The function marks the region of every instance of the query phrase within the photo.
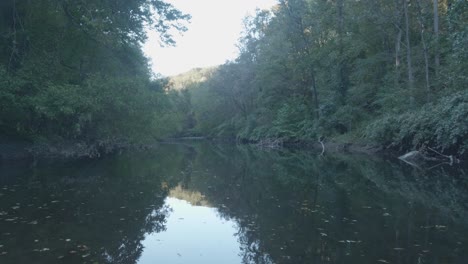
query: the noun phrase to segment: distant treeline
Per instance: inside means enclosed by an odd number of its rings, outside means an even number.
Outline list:
[[[189,17],[161,0],[105,0],[101,1],[41,0],[30,1],[16,0],[1,0],[0,5],[0,141],[23,140],[36,142],[67,141],[94,142],[141,141],[164,137],[179,129],[179,116],[177,112],[179,97],[176,93],[170,93],[165,90],[165,83],[153,78],[146,58],[142,52],[141,47],[146,38],[146,26],[160,32],[162,44],[174,44],[169,30],[185,30],[184,23]]]
[[[330,137],[336,140],[374,142],[386,147],[404,150],[427,146],[448,153],[463,154],[468,148],[468,0],[365,0],[357,1],[337,0],[333,1],[313,0],[280,0],[272,10],[258,10],[256,15],[245,19],[245,29],[239,44],[240,54],[238,58],[215,69],[197,70],[172,79],[177,84],[184,80],[188,105],[186,109],[186,134],[196,134],[252,140],[274,138],[289,141],[316,141],[320,137]],[[186,80],[195,80],[188,84]]]

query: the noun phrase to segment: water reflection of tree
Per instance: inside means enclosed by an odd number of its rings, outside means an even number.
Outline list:
[[[97,161],[76,162],[41,166],[26,171],[27,175],[17,180],[15,191],[0,201],[0,208],[8,208],[17,203],[22,206],[16,211],[10,208],[8,217],[18,217],[17,221],[0,225],[0,233],[12,234],[6,239],[2,239],[3,250],[8,250],[8,255],[2,257],[2,263],[54,263],[58,262],[69,263],[136,263],[140,257],[143,250],[141,242],[147,234],[165,230],[165,224],[169,209],[163,206],[168,192],[165,175],[172,174],[180,167],[179,154],[167,155],[159,155],[162,153],[142,153],[138,155],[122,155]],[[161,162],[154,162],[156,158]]]
[[[344,261],[354,263],[373,262],[380,260],[408,263],[424,260],[444,259],[455,260],[467,253],[455,252],[459,247],[449,233],[437,227],[449,225],[466,233],[467,224],[464,216],[468,211],[463,201],[467,201],[466,187],[447,173],[435,172],[418,173],[385,161],[354,158],[347,156],[317,159],[315,155],[301,151],[260,152],[249,148],[229,146],[203,150],[194,163],[190,187],[205,194],[210,203],[218,207],[221,216],[236,221],[239,225],[238,237],[241,244],[245,263],[318,263],[325,262],[336,263]],[[431,184],[431,178],[438,175],[438,184]]]

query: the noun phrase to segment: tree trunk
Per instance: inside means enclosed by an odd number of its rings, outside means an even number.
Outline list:
[[[439,23],[438,4],[438,0],[433,0],[434,14],[434,26],[435,46],[435,73],[436,77],[438,77],[439,71],[440,62],[439,45]]]
[[[421,40],[423,47],[423,52],[425,64],[425,80],[426,84],[427,102],[429,102],[431,97],[429,72],[429,58],[428,49],[424,34],[425,32],[425,27],[423,19],[422,8],[420,1],[421,0],[417,0],[418,16],[418,20],[420,25],[421,31]]]
[[[313,69],[310,70],[311,80],[311,88],[313,95],[314,99],[315,111],[315,116],[317,119],[317,121],[320,117],[320,109],[318,97],[318,94],[316,86],[315,74],[313,71]]]
[[[294,22],[294,25],[298,26],[297,31],[300,35],[303,42],[303,47],[299,48],[296,45],[297,53],[301,53],[306,54],[308,59],[312,58],[311,57],[311,53],[312,45],[308,39],[305,32],[305,28],[303,18],[297,10],[294,10],[288,2],[289,1],[281,0],[280,3],[288,11],[288,15],[290,19]],[[306,83],[309,84],[310,82],[310,88],[313,95],[314,107],[314,115],[318,120],[320,117],[320,108],[315,75],[314,68],[314,63],[311,62],[309,67],[304,74],[304,76],[307,81]],[[301,8],[305,8],[303,5]]]
[[[337,3],[338,23],[337,27],[339,52],[339,65],[338,70],[339,84],[338,90],[340,94],[340,100],[342,104],[345,104],[348,87],[347,64],[344,52],[343,33],[344,35],[344,0],[338,0]]]
[[[400,7],[401,1],[399,0],[395,0],[395,16],[396,20],[395,24],[397,28],[397,33],[395,41],[395,78],[394,83],[395,81],[394,88],[399,90],[400,86],[400,69],[401,61],[400,54],[401,50],[402,32],[401,18]]]
[[[16,20],[17,12],[16,1],[14,0],[13,1],[12,16],[13,20],[12,29],[13,41],[12,39],[11,53],[9,59],[7,70],[10,71],[12,67],[13,62],[14,64],[15,57],[17,54],[17,37],[16,26],[17,22]]]
[[[414,78],[412,66],[411,49],[410,37],[409,26],[408,4],[408,0],[404,0],[404,3],[403,8],[404,6],[405,26],[406,31],[405,33],[406,37],[407,55],[408,87],[410,95],[410,107],[413,108],[415,104],[414,101]]]

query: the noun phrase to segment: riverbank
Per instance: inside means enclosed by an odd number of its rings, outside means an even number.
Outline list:
[[[126,149],[133,149],[137,150],[153,148],[158,144],[163,143],[183,142],[192,141],[210,141],[225,144],[246,144],[258,147],[264,149],[277,149],[282,148],[306,150],[310,150],[315,152],[319,155],[347,153],[350,154],[375,155],[397,158],[406,153],[406,152],[384,147],[376,143],[369,142],[345,140],[341,138],[318,141],[305,140],[291,141],[284,141],[276,139],[266,139],[257,141],[247,140],[237,140],[232,138],[188,137],[182,138],[170,138],[152,143],[132,143],[128,141],[118,140],[101,141],[93,143],[81,142],[63,142],[35,143],[20,141],[0,142],[0,160],[16,160],[38,158],[82,159],[95,159],[105,155]],[[462,162],[466,162],[466,157],[455,157]]]
[[[14,141],[0,143],[0,160],[15,160],[35,158],[53,158],[76,159],[87,158],[91,159],[98,158],[104,155],[125,149],[135,148],[136,149],[145,149],[153,146],[150,144],[137,144],[126,141],[117,141],[100,141],[92,143],[82,142],[57,142],[37,143]]]

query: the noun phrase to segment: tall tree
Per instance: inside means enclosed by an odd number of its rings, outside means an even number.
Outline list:
[[[395,5],[394,10],[395,8],[395,25],[397,32],[395,39],[395,88],[399,88],[400,78],[401,56],[400,58],[401,49],[401,45],[403,30],[401,21],[402,21],[401,11],[400,8],[401,4],[401,0],[394,0]]]
[[[440,65],[440,60],[439,41],[439,15],[438,8],[439,10],[438,4],[438,0],[433,0],[433,4],[434,24],[435,47],[435,71],[436,77],[438,77]]]
[[[338,69],[339,87],[338,88],[340,95],[340,100],[343,105],[346,100],[347,93],[349,84],[348,70],[346,54],[345,56],[344,51],[344,40],[343,40],[345,33],[344,24],[345,26],[344,15],[344,0],[337,0],[337,17],[338,25],[337,25],[339,57],[338,60],[339,64]]]
[[[304,72],[303,78],[305,85],[309,86],[313,96],[314,106],[314,115],[318,120],[320,117],[320,106],[317,86],[316,73],[316,66],[312,59],[312,43],[309,38],[311,32],[310,28],[305,25],[305,17],[309,9],[307,1],[303,0],[294,0],[290,1],[286,0],[281,0],[279,1],[283,15],[286,20],[287,29],[296,51],[295,55],[301,58],[305,57],[308,58],[307,65],[303,70]]]
[[[109,0],[97,1],[41,0],[33,1],[5,0],[0,2],[0,79],[5,80],[0,90],[0,134],[9,134],[33,140],[42,139],[52,139],[94,141],[118,138],[127,138],[159,134],[158,126],[166,104],[167,98],[164,93],[151,89],[155,86],[150,79],[151,75],[146,58],[141,47],[146,38],[146,28],[151,28],[159,32],[162,43],[170,44],[174,43],[171,35],[172,29],[184,30],[185,22],[189,17],[164,1],[156,0]]]
[[[418,12],[418,20],[420,27],[420,31],[421,41],[423,48],[424,63],[425,65],[424,69],[425,75],[425,79],[426,95],[426,99],[429,103],[431,95],[430,87],[429,66],[429,55],[428,44],[426,43],[425,34],[425,30],[426,32],[424,21],[421,2],[420,0],[416,0]]]
[[[415,95],[414,80],[411,50],[410,29],[410,25],[408,7],[408,2],[411,0],[403,0],[404,13],[405,21],[405,29],[406,43],[407,63],[408,83],[408,87],[410,95],[410,107],[413,108],[415,104],[414,93]]]

